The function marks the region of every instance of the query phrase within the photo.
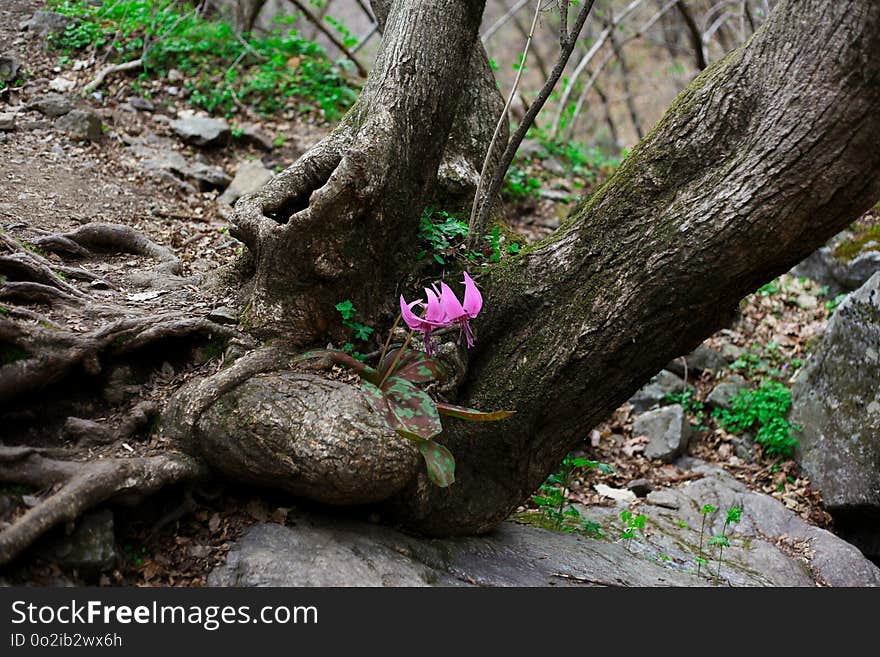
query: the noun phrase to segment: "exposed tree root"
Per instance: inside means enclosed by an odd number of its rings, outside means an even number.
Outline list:
[[[235,329],[217,324],[203,318],[182,318],[176,314],[162,316],[122,319],[92,333],[82,334],[20,323],[0,317],[0,342],[15,346],[19,351],[20,358],[0,366],[0,405],[19,395],[37,390],[63,379],[77,366],[81,366],[87,374],[98,375],[102,369],[99,357],[104,355],[115,356],[126,355],[162,340],[197,334],[249,341]]]
[[[69,233],[47,235],[33,240],[33,244],[39,248],[58,253],[83,257],[91,255],[92,250],[103,251],[116,251],[151,257],[161,261],[157,272],[172,275],[179,275],[181,270],[181,261],[172,251],[152,241],[141,233],[127,226],[122,225],[93,222],[84,225]]]
[[[195,460],[182,454],[172,454],[143,458],[98,460],[86,463],[60,461],[43,456],[38,450],[0,447],[0,481],[38,486],[62,485],[58,491],[28,511],[0,534],[0,565],[7,564],[47,531],[62,522],[72,522],[85,511],[105,501],[122,496],[147,496],[165,486],[183,481],[196,479],[207,475],[205,468]]]

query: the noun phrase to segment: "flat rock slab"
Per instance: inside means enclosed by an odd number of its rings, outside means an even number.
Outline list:
[[[561,586],[584,585],[635,586],[699,586],[702,582],[691,575],[667,569],[631,556],[621,544],[506,522],[491,534],[481,537],[442,539],[419,539],[379,525],[301,515],[294,526],[263,524],[253,526],[236,544],[224,563],[209,575],[208,584],[212,586],[415,586]]]
[[[737,586],[807,586],[824,585],[853,587],[880,586],[880,570],[855,547],[830,532],[809,524],[773,497],[753,491],[723,469],[695,459],[683,459],[677,464],[704,476],[677,487],[654,491],[648,494],[646,503],[633,508],[633,514],[644,514],[647,519],[645,534],[630,542],[632,556],[662,563],[667,567],[688,572],[695,571],[699,547],[703,505],[710,504],[719,511],[708,515],[704,535],[703,557],[709,561],[707,583],[711,583],[718,571],[717,550],[706,546],[708,538],[722,531],[727,510],[735,504],[743,509],[742,520],[727,531],[731,547],[724,547],[720,578],[723,585]],[[626,505],[612,507],[579,507],[584,517],[599,523],[609,537],[620,537],[622,527],[619,515]],[[700,576],[706,575],[708,569],[704,565]]]
[[[714,585],[712,578],[695,574],[701,503],[710,503],[725,511],[733,502],[745,507],[742,522],[734,528],[722,567],[722,583],[737,586],[814,586],[818,583],[845,586],[880,586],[880,570],[852,546],[824,530],[810,526],[770,496],[752,492],[727,473],[699,462],[694,466],[706,476],[675,489],[651,492],[648,503],[634,507],[634,512],[648,515],[647,536],[627,545],[618,540],[619,513],[626,505],[583,509],[585,514],[601,522],[606,539],[552,531],[509,521],[487,536],[443,539],[420,539],[381,525],[296,512],[290,514],[287,525],[261,524],[252,526],[230,551],[225,563],[209,574],[208,584],[214,586],[670,586],[693,587]],[[707,533],[720,531],[721,515],[710,523]],[[665,507],[649,502],[658,493],[665,495]],[[713,559],[710,564],[712,575],[717,567]]]

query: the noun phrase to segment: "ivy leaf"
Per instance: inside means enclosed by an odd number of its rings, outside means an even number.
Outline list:
[[[424,458],[426,465],[429,478],[433,483],[439,487],[444,488],[450,486],[455,480],[454,472],[455,470],[455,462],[451,453],[442,445],[432,440],[418,442],[418,446]]]
[[[381,392],[387,401],[387,405],[396,418],[398,426],[392,425],[398,432],[407,437],[419,440],[428,440],[442,432],[442,426],[437,408],[434,402],[427,393],[421,390],[408,380],[398,377],[390,377],[383,386]]]
[[[515,414],[515,411],[506,411],[484,412],[475,409],[444,403],[437,402],[436,407],[440,414],[458,418],[463,420],[483,422],[498,421],[508,418]]]

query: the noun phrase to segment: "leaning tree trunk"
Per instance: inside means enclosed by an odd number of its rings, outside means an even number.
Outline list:
[[[584,435],[673,357],[687,351],[730,319],[740,298],[793,265],[873,204],[880,195],[880,5],[870,0],[835,3],[783,1],[765,26],[744,46],[699,76],[616,173],[557,234],[522,254],[487,270],[480,280],[488,304],[478,322],[479,342],[468,363],[461,361],[446,394],[459,402],[481,408],[515,408],[518,416],[500,425],[449,423],[441,439],[457,458],[456,484],[443,490],[429,484],[412,444],[393,435],[370,410],[358,386],[291,369],[289,353],[256,351],[218,375],[183,389],[164,418],[165,433],[230,477],[275,486],[322,501],[345,504],[383,502],[386,511],[414,528],[434,535],[489,531],[535,488]],[[394,213],[403,193],[419,194],[430,175],[402,171],[400,162],[378,159],[363,174],[371,185],[376,170],[392,195],[387,201],[371,193],[370,230],[381,231],[390,219],[415,222],[416,216]],[[326,213],[320,235],[297,215],[289,224],[269,222],[266,234],[291,230],[306,244],[363,239],[362,224]],[[446,56],[448,41],[432,39],[426,42],[394,41],[395,61],[424,58],[423,67]],[[376,104],[377,120],[366,113],[375,84],[357,115],[364,125],[387,128],[388,107]],[[308,302],[309,290],[289,281],[283,251],[275,249],[280,285],[289,285]],[[387,32],[408,34],[395,13],[414,6],[409,0],[394,5]],[[396,148],[380,140],[379,154],[408,156],[415,143],[406,140]],[[431,136],[411,120],[396,127],[399,135]],[[351,261],[373,266],[374,253],[361,245]],[[325,190],[313,194],[308,214],[324,207]],[[338,299],[342,275],[327,280],[326,289]],[[371,283],[377,305],[382,285]],[[386,276],[393,268],[381,266],[375,275]],[[462,25],[472,16],[458,12]],[[431,167],[440,160],[435,147]]]
[[[578,209],[573,219],[554,235],[520,257],[505,261],[483,277],[488,316],[480,321],[479,351],[472,355],[459,401],[480,408],[515,408],[519,414],[505,426],[454,426],[443,440],[457,458],[457,483],[448,490],[432,489],[421,477],[395,498],[394,510],[412,526],[432,534],[483,532],[493,527],[542,482],[570,449],[670,359],[689,350],[732,318],[740,298],[790,268],[880,199],[880,4],[874,0],[790,0],[780,3],[768,22],[744,46],[708,69],[683,92],[649,136],[630,154],[614,177]]]
[[[484,3],[480,0],[397,0],[389,10],[388,2],[373,2],[375,13],[386,34],[373,70],[355,106],[331,134],[256,194],[237,202],[232,233],[246,244],[255,261],[253,278],[245,289],[248,300],[245,322],[263,334],[282,335],[300,345],[325,339],[337,328],[334,305],[349,298],[371,318],[388,304],[413,254],[421,209],[434,188],[439,166],[449,187],[462,194],[473,188],[477,169],[490,142],[493,125],[503,106],[483,49],[475,46]]]

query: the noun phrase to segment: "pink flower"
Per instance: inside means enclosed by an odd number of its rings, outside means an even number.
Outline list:
[[[440,300],[432,290],[425,288],[427,303],[419,299],[408,304],[401,294],[400,303],[402,318],[411,330],[423,332],[425,336],[426,353],[430,356],[433,352],[433,344],[431,338],[431,334],[435,329],[447,326],[451,323],[446,321]],[[418,317],[411,308],[419,304],[425,307],[424,317]]]
[[[482,297],[472,278],[465,271],[464,280],[465,292],[463,302],[459,301],[455,294],[446,283],[441,282],[439,291],[435,285],[433,291],[425,287],[427,302],[419,300],[407,303],[401,294],[400,300],[401,312],[406,324],[413,330],[425,333],[426,351],[430,357],[433,352],[431,334],[434,330],[458,323],[466,339],[468,349],[474,345],[474,336],[468,320],[475,318],[482,308]],[[420,317],[413,312],[413,306],[421,304],[425,309],[424,316]]]
[[[463,281],[465,292],[462,304],[452,290],[445,283],[441,282],[441,289],[440,304],[447,320],[450,324],[457,323],[461,326],[462,332],[465,336],[468,348],[473,347],[474,341],[473,333],[468,321],[475,318],[482,308],[482,297],[473,280],[465,271]]]

